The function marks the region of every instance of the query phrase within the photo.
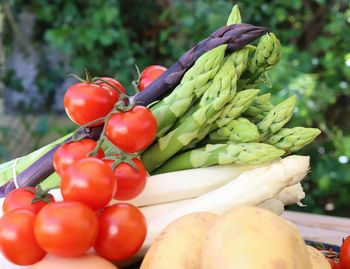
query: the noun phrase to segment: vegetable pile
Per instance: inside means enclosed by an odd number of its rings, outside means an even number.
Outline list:
[[[84,256],[91,249],[102,258],[115,262],[121,261],[131,263],[143,257],[152,243],[165,227],[183,216],[199,212],[187,221],[186,217],[175,222],[174,233],[184,225],[195,227],[197,236],[203,240],[210,222],[237,206],[247,205],[255,206],[270,218],[265,209],[281,215],[286,205],[300,204],[305,195],[300,182],[309,171],[309,156],[290,155],[313,141],[321,132],[316,128],[286,127],[293,114],[297,98],[292,96],[277,104],[272,104],[270,94],[259,91],[259,83],[271,84],[266,71],[276,66],[280,58],[280,43],[275,35],[264,28],[242,23],[239,9],[235,5],[228,19],[227,24],[193,47],[168,69],[157,65],[147,67],[140,75],[139,80],[133,83],[139,92],[133,96],[128,96],[122,84],[111,77],[92,77],[86,70],[86,78],[68,88],[64,98],[65,109],[70,119],[80,126],[74,133],[28,155],[0,166],[1,195],[6,196],[3,205],[3,216],[0,221],[0,245],[3,256],[17,265],[30,265],[42,260],[47,253],[64,259]],[[172,251],[161,246],[151,248],[141,268],[170,268],[159,255]],[[214,262],[217,256],[207,254],[204,268],[217,268]],[[305,245],[301,242],[300,256],[304,255],[307,266],[311,266]],[[226,239],[221,227],[210,240]],[[206,243],[209,253],[220,253],[221,249]],[[180,234],[178,240],[189,240],[186,234]],[[54,197],[49,192],[54,188],[59,188]],[[244,218],[243,213],[232,218],[238,220]],[[249,44],[261,36],[256,46]],[[226,263],[219,267],[230,268]],[[249,212],[249,208],[237,212]],[[235,220],[231,224],[240,227]],[[256,263],[254,268],[264,265]]]

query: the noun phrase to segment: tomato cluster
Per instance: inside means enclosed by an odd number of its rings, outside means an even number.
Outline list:
[[[350,236],[347,237],[347,238],[343,240],[340,251],[339,256],[338,254],[334,255],[333,256],[333,252],[327,252],[326,250],[326,254],[325,254],[329,261],[332,268],[333,269],[350,269]]]
[[[141,160],[135,154],[147,148],[155,138],[157,127],[156,120],[148,108],[126,104],[124,87],[115,79],[104,77],[91,81],[76,83],[67,90],[64,99],[65,110],[72,121],[81,126],[96,126],[105,124],[99,142],[88,138],[78,139],[61,145],[55,152],[53,160],[54,167],[61,180],[60,190],[64,201],[57,201],[46,191],[32,187],[16,189],[8,194],[3,205],[3,215],[0,221],[0,248],[5,258],[18,265],[30,265],[42,259],[47,253],[64,257],[76,257],[84,254],[92,247],[98,255],[110,260],[125,260],[134,255],[142,245],[147,233],[146,220],[139,209],[126,202],[119,202],[111,205],[112,199],[124,201],[137,197],[145,188],[147,177],[147,172]],[[139,79],[142,90],[161,74],[158,69],[155,74],[152,67]],[[111,156],[107,156],[101,147],[103,140],[108,140],[118,151]]]

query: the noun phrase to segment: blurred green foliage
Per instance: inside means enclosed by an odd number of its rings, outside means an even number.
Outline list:
[[[350,167],[349,163],[350,151],[350,46],[350,9],[348,0],[289,0],[253,1],[243,0],[239,2],[244,22],[269,27],[281,41],[283,48],[282,62],[269,74],[274,86],[268,90],[273,92],[275,102],[293,94],[298,95],[299,103],[291,126],[301,125],[320,128],[323,133],[314,143],[306,148],[302,153],[311,155],[312,169],[305,186],[308,195],[304,202],[308,206],[298,210],[346,216],[350,216]],[[160,64],[169,66],[184,52],[219,27],[223,26],[232,7],[234,1],[216,0],[195,0],[191,1],[169,0],[146,1],[142,0],[110,0],[102,1],[38,0],[34,1],[12,0],[10,4],[15,15],[23,9],[27,9],[37,15],[35,42],[48,44],[52,49],[62,52],[68,60],[69,72],[80,73],[85,66],[95,75],[116,75],[131,90],[131,80],[136,78],[135,64],[142,68],[150,64]],[[55,91],[55,81],[62,79],[66,74],[61,74],[62,66],[47,68],[46,55],[42,54],[42,65],[36,81],[40,88],[46,91]],[[67,61],[60,64],[67,65]]]

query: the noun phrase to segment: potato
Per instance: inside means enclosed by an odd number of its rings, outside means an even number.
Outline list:
[[[307,246],[309,253],[312,265],[311,269],[331,269],[331,265],[330,264],[323,254],[315,248],[311,246]]]
[[[219,269],[217,268],[234,269],[240,268],[249,269],[311,269],[311,263],[305,243],[298,232],[295,227],[278,216],[265,209],[249,206],[243,206],[236,208],[219,218],[211,227],[203,244],[202,259],[202,269]]]
[[[210,226],[217,218],[216,214],[200,212],[187,215],[178,219],[170,224],[158,235],[145,256],[140,269],[169,269],[173,268],[180,269],[201,269],[201,254],[202,244],[205,237]]]

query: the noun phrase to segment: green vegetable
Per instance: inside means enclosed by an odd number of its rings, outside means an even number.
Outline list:
[[[210,124],[216,120],[220,115],[225,104],[231,100],[234,96],[236,88],[237,76],[237,72],[234,64],[235,60],[240,54],[240,52],[233,52],[226,60],[213,80],[213,82],[203,95],[199,104],[199,108],[180,125],[166,135],[158,139],[156,143],[145,151],[142,155],[142,159],[146,169],[150,172],[170,158],[184,147],[191,143],[194,139],[198,137],[200,131],[205,125]]]
[[[212,143],[223,141],[228,141],[237,143],[258,142],[259,140],[259,132],[257,126],[251,122],[247,119],[242,117],[237,119],[233,120],[226,125],[213,132],[209,136],[209,141]]]
[[[188,109],[193,103],[196,98],[200,97],[209,86],[208,82],[216,75],[224,58],[224,56],[227,45],[221,45],[209,51],[201,56],[195,63],[193,67],[186,72],[179,85],[173,90],[171,94],[151,107],[151,111],[157,120],[158,128],[157,136],[160,137],[167,133],[173,125]]]
[[[205,167],[217,164],[227,164],[231,163],[240,164],[260,164],[269,162],[283,155],[284,151],[267,144],[259,143],[243,143],[239,144],[209,144],[202,148],[191,150],[175,156],[162,165],[161,167],[154,171],[154,174],[163,173],[193,168]]]
[[[294,152],[299,150],[306,145],[312,142],[321,132],[319,129],[315,128],[293,127],[295,128],[283,128],[279,131],[267,139],[265,142],[285,151],[288,153]]]
[[[272,110],[274,106],[270,103],[270,99],[271,95],[270,93],[259,96],[257,96],[252,103],[243,114],[243,116],[248,118],[250,120],[255,123],[257,123],[267,116],[268,112]]]
[[[296,96],[291,96],[279,104],[274,107],[261,122],[258,123],[258,127],[260,132],[261,132],[261,141],[265,140],[268,136],[277,132],[290,120],[293,114],[296,102]]]
[[[227,25],[236,24],[238,24],[242,22],[240,11],[238,5],[234,5],[230,14],[227,21]]]

